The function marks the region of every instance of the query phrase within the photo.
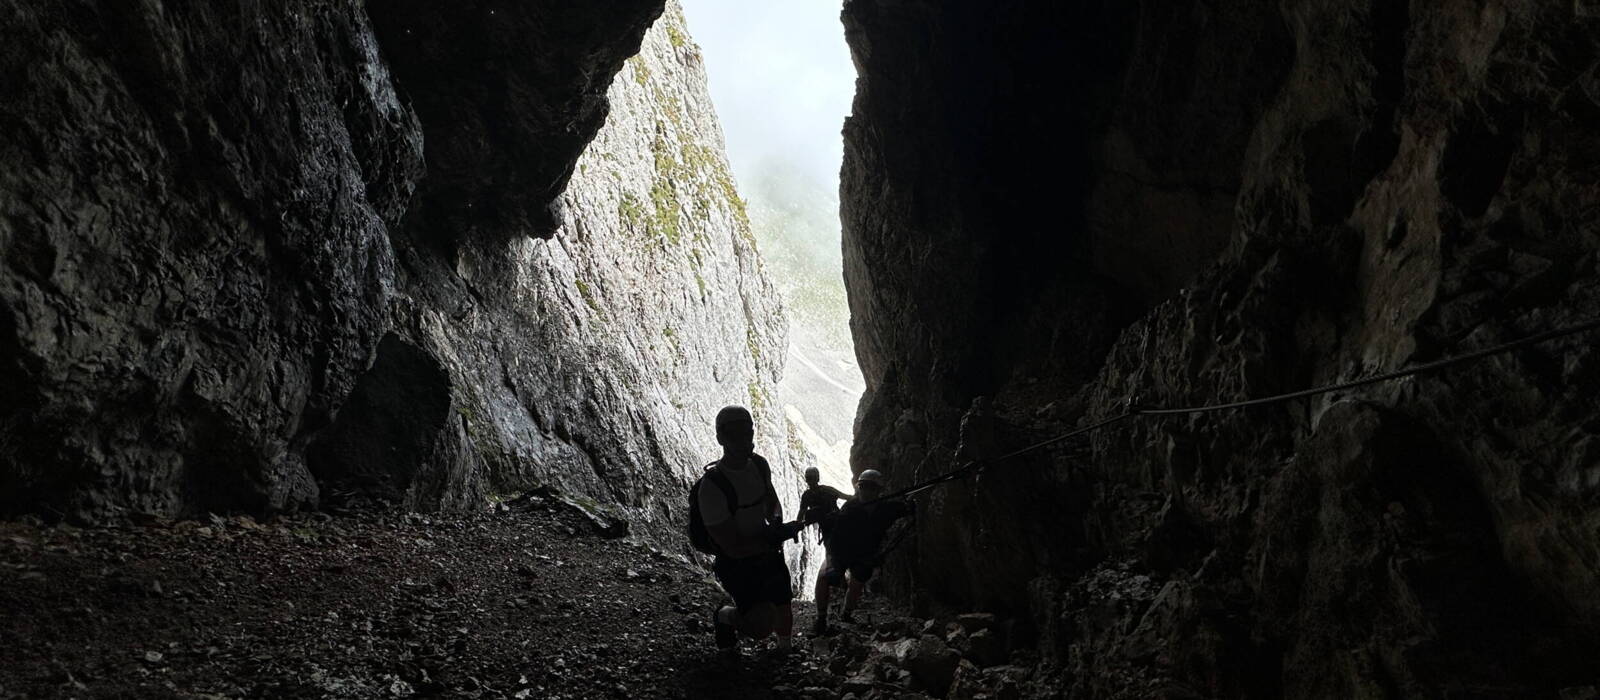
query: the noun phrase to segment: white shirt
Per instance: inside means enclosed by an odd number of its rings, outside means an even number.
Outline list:
[[[704,524],[708,527],[720,525],[733,518],[740,540],[761,540],[772,505],[767,499],[766,482],[756,460],[766,461],[758,455],[752,455],[747,463],[736,468],[720,464],[714,468],[722,473],[733,487],[739,507],[730,515],[728,501],[723,490],[710,480],[703,482],[698,494],[700,510]]]

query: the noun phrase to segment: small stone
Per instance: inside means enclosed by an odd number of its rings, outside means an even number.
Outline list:
[[[862,673],[850,677],[845,680],[839,689],[847,695],[863,694],[869,691],[875,686],[877,681],[875,677],[868,674]]]
[[[162,663],[164,656],[161,652],[149,651],[144,653],[143,657],[146,662],[154,664]]]
[[[969,635],[981,630],[995,630],[999,620],[995,615],[987,613],[968,613],[957,616],[956,621]]]

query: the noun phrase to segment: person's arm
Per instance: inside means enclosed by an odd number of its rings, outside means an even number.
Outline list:
[[[761,470],[765,477],[765,496],[768,502],[767,523],[779,523],[783,522],[782,504],[773,484],[770,466],[762,456],[753,454],[751,458],[752,462],[759,460],[759,464],[752,464]]]
[[[850,496],[840,491],[836,488],[831,486],[823,486],[822,488],[831,496],[834,501],[843,500],[848,500]]]

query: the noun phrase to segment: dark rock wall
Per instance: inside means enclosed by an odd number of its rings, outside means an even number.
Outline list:
[[[0,74],[5,75],[0,103],[0,336],[5,444],[0,460],[0,495],[6,509],[75,514],[119,507],[168,512],[200,504],[219,509],[289,508],[316,501],[318,491],[300,456],[308,435],[327,424],[385,332],[394,262],[387,234],[404,209],[423,164],[415,116],[398,100],[360,7],[349,1],[301,7],[286,3],[69,2],[7,2],[0,12]]]
[[[1600,135],[1600,23],[1584,3],[1297,0],[1280,4],[849,1],[843,16],[861,75],[843,172],[846,277],[866,382],[853,460],[905,484],[1121,412],[1128,404],[1197,405],[1293,390],[1447,356],[1591,317],[1600,306]],[[1595,338],[1580,336],[1439,374],[1279,406],[1195,417],[1143,418],[993,469],[977,480],[933,492],[891,583],[931,607],[983,607],[1023,616],[1072,689],[1090,697],[1538,695],[1597,682],[1589,660],[1600,638],[1594,591],[1600,569]]]
[[[392,71],[403,85],[424,127],[428,175],[421,185],[420,216],[412,215],[408,226],[422,238],[449,247],[463,237],[476,235],[498,240],[530,234],[549,238],[561,221],[554,205],[569,180],[577,156],[601,128],[607,114],[606,91],[624,60],[638,51],[641,36],[661,12],[662,0],[628,0],[597,7],[588,3],[545,2],[517,3],[493,0],[441,3],[424,0],[386,0],[367,3],[374,27]]]
[[[126,510],[166,513],[290,510],[365,491],[418,509],[480,507],[486,491],[548,484],[670,526],[688,474],[714,453],[709,418],[722,403],[761,403],[780,377],[785,321],[729,177],[699,58],[677,13],[629,75],[630,120],[584,187],[568,188],[580,157],[606,121],[613,81],[664,9],[660,0],[614,3],[232,2],[175,4],[6,1],[0,9],[0,341],[0,511],[90,519]],[[763,414],[764,448],[782,462],[783,428],[774,411]],[[546,240],[558,229],[575,244]]]

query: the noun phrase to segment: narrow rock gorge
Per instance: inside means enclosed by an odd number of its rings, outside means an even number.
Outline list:
[[[844,0],[842,22],[859,74],[840,185],[844,264],[857,356],[866,380],[850,459],[905,487],[975,460],[982,474],[916,495],[918,514],[874,595],[928,621],[893,614],[777,671],[792,697],[894,697],[903,689],[956,697],[1289,697],[1600,697],[1600,633],[1600,362],[1594,334],[1568,336],[1438,372],[1266,406],[1183,416],[1137,416],[1012,460],[999,456],[1142,406],[1198,406],[1295,391],[1446,358],[1597,317],[1600,295],[1600,6],[1589,0],[1006,1]],[[717,453],[710,418],[722,404],[749,404],[790,513],[807,456],[774,400],[787,349],[785,314],[729,169],[699,54],[676,0],[388,2],[0,0],[0,514],[8,518],[0,587],[41,621],[0,630],[40,673],[20,683],[0,674],[0,695],[38,688],[133,693],[220,687],[168,659],[223,657],[262,676],[215,693],[502,696],[518,692],[688,697],[771,689],[767,675],[727,684],[694,673],[713,595],[681,538],[689,480]],[[382,641],[346,680],[296,660],[269,673],[243,653],[270,633],[206,642],[185,637],[137,656],[138,680],[98,657],[62,672],[54,629],[99,631],[96,609],[167,622],[247,616],[210,581],[170,598],[175,578],[213,574],[252,596],[307,597],[289,627],[309,646],[358,614]],[[481,638],[433,619],[464,600],[496,650],[446,669],[439,660]],[[660,686],[651,694],[607,665],[620,656]],[[155,544],[207,562],[200,573],[150,554]],[[525,532],[559,544],[536,553]],[[329,526],[327,511],[364,518]]]
[[[91,521],[130,511],[165,515],[296,510],[358,495],[380,498],[417,510],[481,508],[486,496],[544,486],[622,510],[642,530],[662,537],[680,531],[682,493],[699,466],[717,454],[709,419],[722,404],[751,404],[760,418],[759,442],[777,465],[790,453],[783,419],[770,404],[786,348],[783,309],[761,262],[725,158],[700,59],[675,3],[633,2],[583,9],[558,3],[439,5],[427,2],[227,3],[193,7],[20,2],[7,7],[1,244],[5,262],[0,325],[6,393],[0,491],[7,512]],[[792,504],[798,478],[780,484]]]
[[[1283,3],[953,3],[853,0],[843,14],[861,77],[847,138],[843,185],[846,267],[858,352],[867,379],[852,460],[906,484],[1143,406],[1197,406],[1293,391],[1445,357],[1594,318],[1600,306],[1600,62],[1600,19],[1589,3],[1295,1]],[[982,607],[1024,618],[1074,697],[1533,697],[1593,695],[1600,623],[1593,594],[1600,571],[1596,338],[1574,336],[1448,371],[1284,404],[1196,416],[1140,417],[988,469],[978,478],[931,492],[893,586],[928,611]]]

